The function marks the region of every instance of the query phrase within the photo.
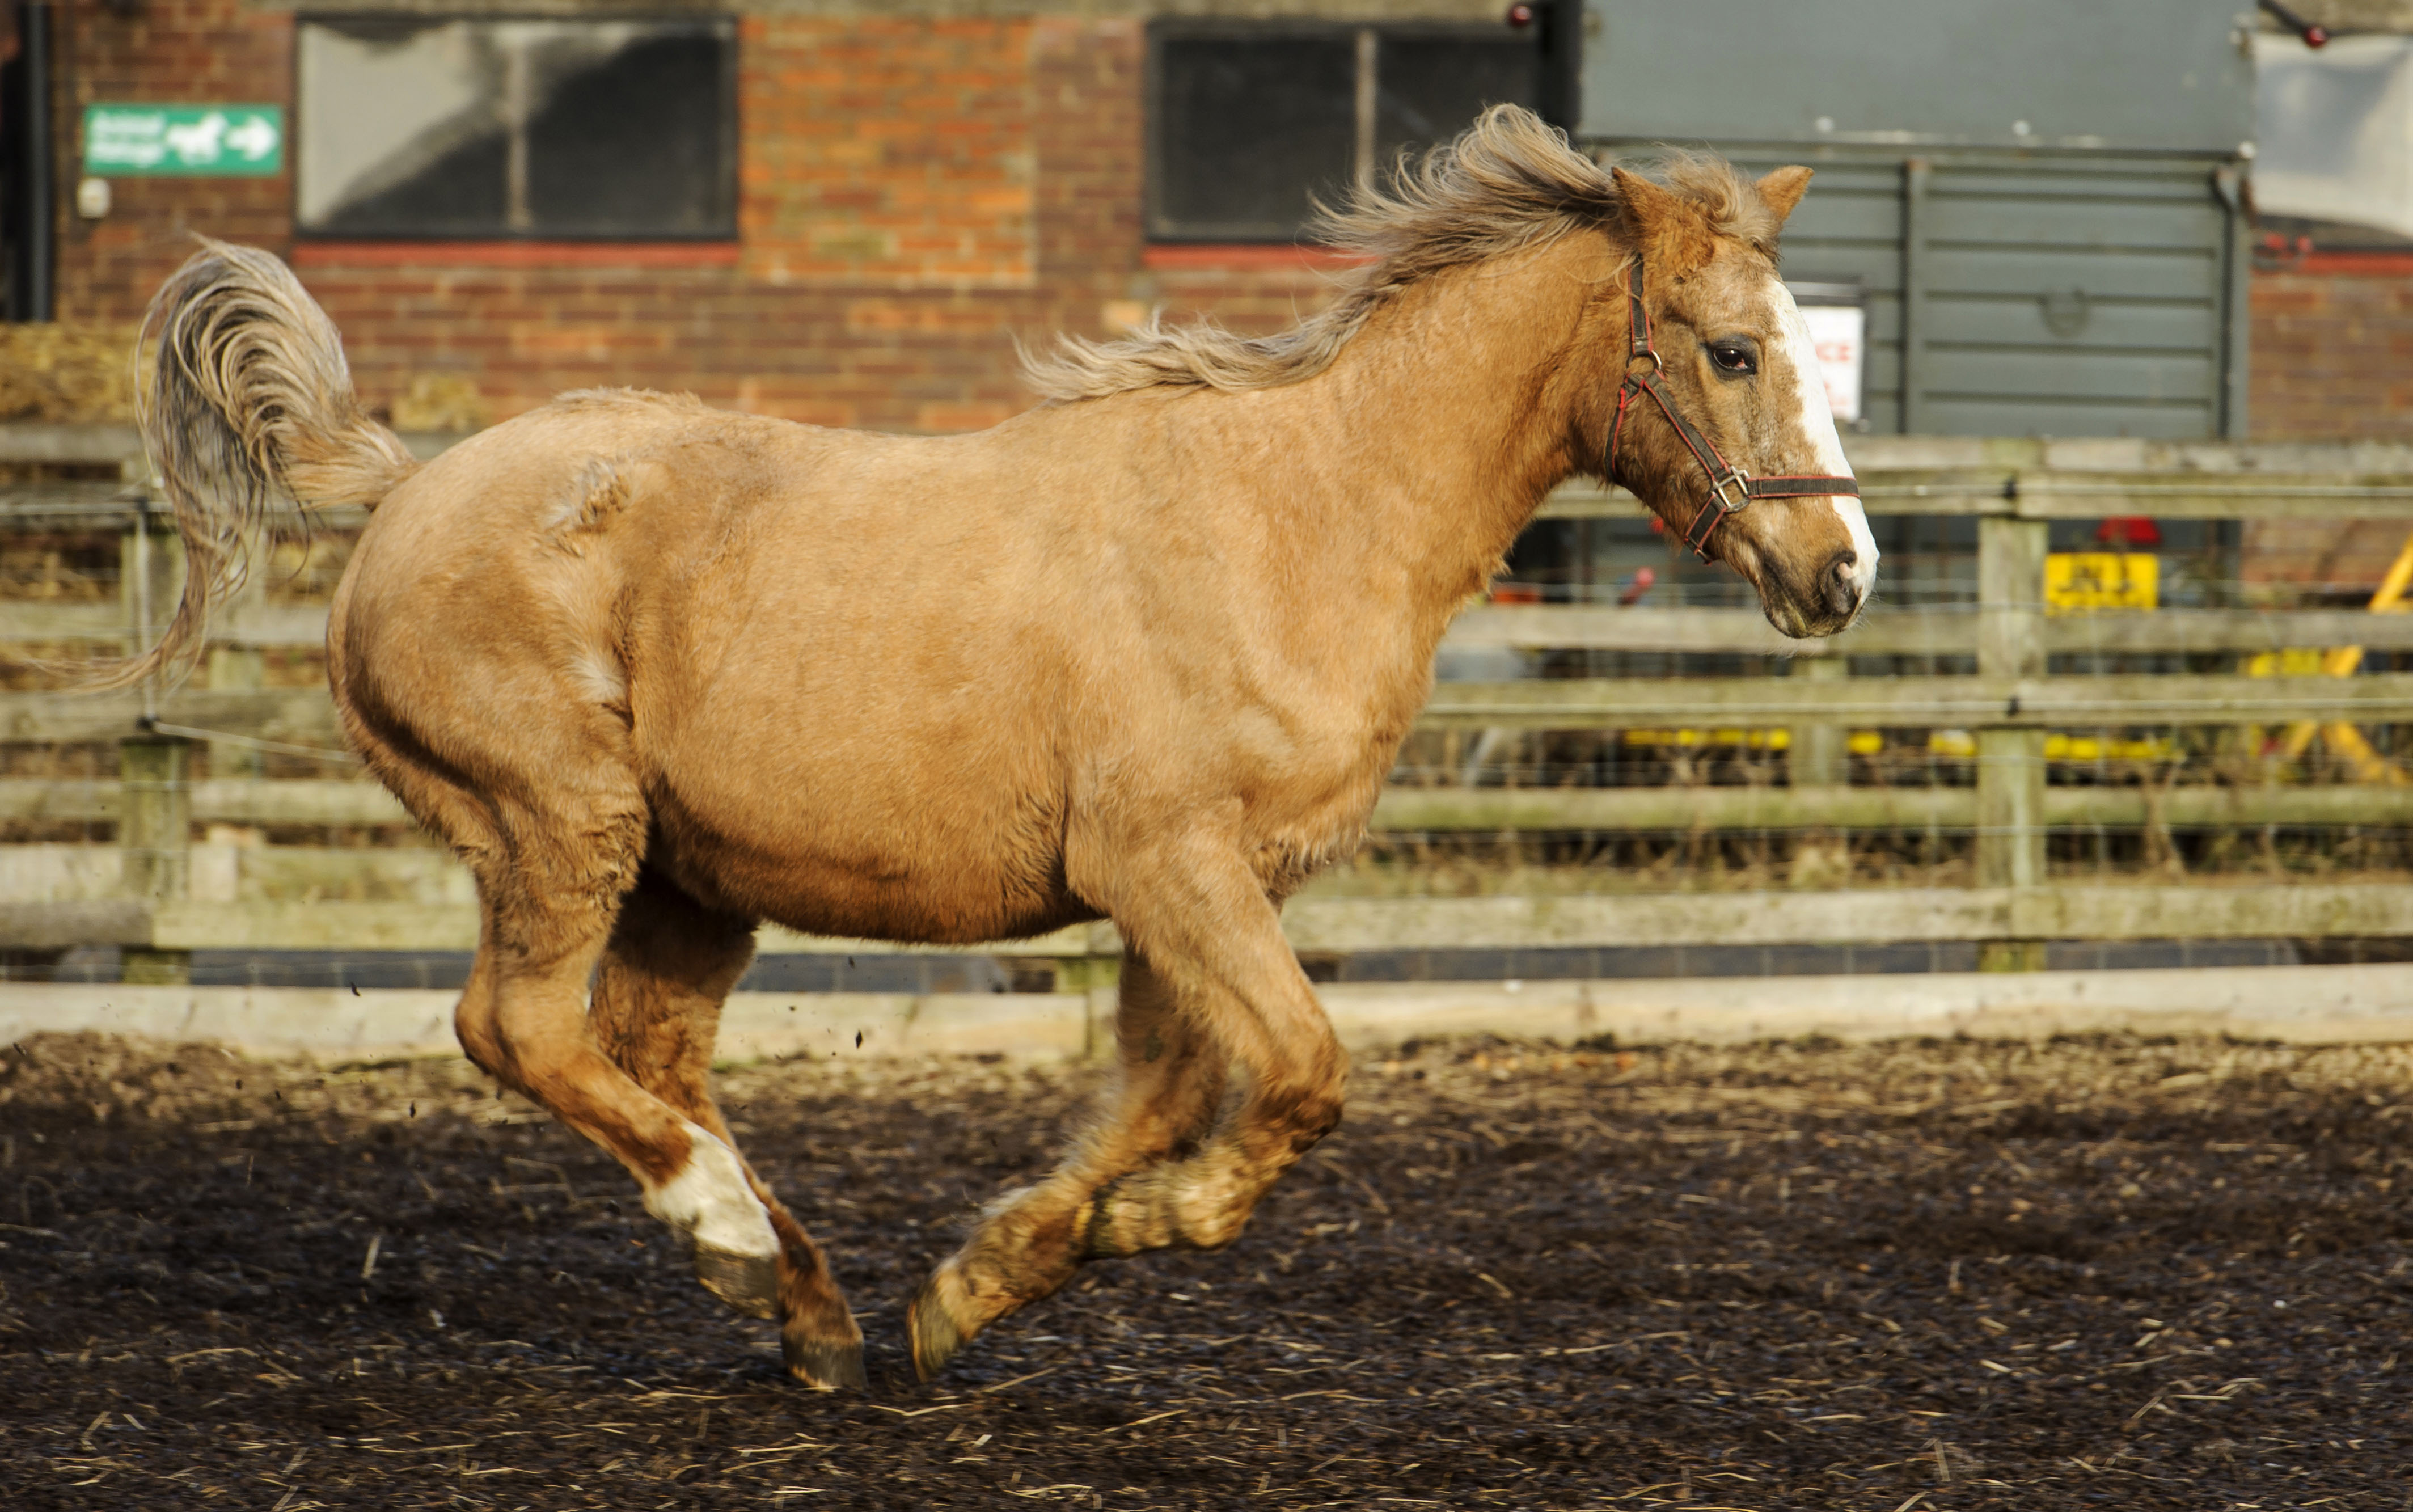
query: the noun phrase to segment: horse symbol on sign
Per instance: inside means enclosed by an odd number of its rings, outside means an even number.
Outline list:
[[[211,162],[220,156],[222,142],[228,131],[229,122],[223,112],[212,111],[200,120],[181,126],[170,126],[165,132],[169,148],[181,160],[188,165]]]
[[[196,122],[167,127],[166,136],[169,148],[186,165],[210,165],[230,151],[255,163],[275,152],[280,139],[276,126],[264,116],[252,115],[234,125],[223,112],[213,111]]]

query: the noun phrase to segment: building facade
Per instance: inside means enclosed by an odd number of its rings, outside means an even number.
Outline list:
[[[103,329],[129,324],[198,231],[265,246],[289,259],[344,331],[361,393],[407,427],[451,428],[517,413],[565,389],[612,383],[689,391],[712,404],[822,423],[934,433],[985,425],[1028,406],[1014,348],[1063,333],[1107,336],[1160,309],[1173,320],[1206,315],[1246,331],[1278,329],[1325,297],[1334,270],[1267,220],[1216,197],[1247,196],[1166,138],[1190,118],[1221,127],[1265,161],[1301,141],[1364,166],[1451,124],[1444,96],[1419,116],[1414,67],[1464,69],[1492,43],[1523,42],[1494,0],[1007,4],[1004,0],[744,0],[712,7],[549,3],[332,4],[302,12],[256,0],[83,0],[50,7],[55,221],[52,310],[58,321]],[[2403,437],[2413,407],[2413,259],[2399,251],[2278,251],[2252,278],[2249,430],[2256,437]],[[114,103],[280,106],[291,148],[267,175],[109,175],[105,209],[78,194],[87,109]],[[573,32],[674,22],[701,29],[687,116],[646,74],[588,67],[583,106],[546,111],[605,45],[501,34],[546,19]],[[1284,45],[1237,59],[1320,104],[1295,116],[1213,88],[1214,48],[1169,60],[1162,37],[1185,26],[1212,41]],[[404,154],[396,145],[451,107],[440,95],[488,88],[525,130]],[[501,28],[452,74],[428,38],[441,22]],[[425,187],[488,170],[507,187],[486,207],[437,203]],[[1385,70],[1377,90],[1347,51],[1377,33]],[[425,43],[422,75],[393,61]]]
[[[112,102],[282,104],[302,149],[272,176],[134,176],[111,179],[105,215],[77,215],[74,173],[60,174],[54,314],[60,322],[130,323],[199,232],[267,247],[287,258],[343,331],[361,393],[404,421],[466,411],[504,419],[568,388],[616,383],[691,392],[712,404],[826,424],[940,433],[991,424],[1032,402],[1018,381],[1015,343],[1112,334],[1161,308],[1173,319],[1206,314],[1245,330],[1278,330],[1327,295],[1330,268],[1288,243],[1151,239],[1147,230],[1147,7],[784,4],[727,6],[733,118],[733,204],[719,235],[350,234],[299,224],[295,161],[333,106],[295,12],[239,0],[140,0],[67,7],[58,22],[53,67],[61,156],[71,159],[85,108]],[[1505,29],[1496,7],[1481,4],[1315,7],[1313,19]],[[472,4],[311,12],[336,23],[529,14],[529,6]],[[605,22],[631,14],[625,7],[552,6],[559,18]]]

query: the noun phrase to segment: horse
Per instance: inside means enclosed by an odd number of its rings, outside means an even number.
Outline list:
[[[1118,340],[1065,339],[1024,361],[1042,403],[983,432],[918,437],[814,427],[628,389],[571,392],[420,463],[359,403],[333,325],[275,257],[207,239],[154,300],[140,427],[186,548],[187,576],[159,643],[91,679],[121,685],[188,667],[272,500],[372,511],[331,606],[326,665],[344,732],[369,768],[474,874],[482,924],[455,1029],[471,1060],[621,1161],[712,1293],[739,1312],[779,1321],[787,1371],[813,1387],[863,1386],[863,1341],[822,1249],[740,1153],[707,1083],[718,1016],[764,919],[818,935],[965,946],[1111,918],[1124,941],[1114,1080],[1051,1175],[991,1201],[910,1304],[907,1342],[924,1379],[986,1327],[1062,1288],[1088,1261],[1232,1243],[1266,1189],[1341,1119],[1346,1057],[1280,926],[1282,903],[1317,868],[1358,846],[1384,778],[1430,689],[1436,645],[1554,486],[1578,473],[1615,481],[1755,587],[1769,621],[1797,638],[1843,630],[1867,600],[1878,562],[1800,317],[1777,274],[1776,236],[1811,176],[1790,167],[1748,183],[1717,159],[1680,159],[1662,182],[1597,165],[1526,111],[1495,107],[1459,138],[1325,210],[1319,239],[1359,261],[1325,309],[1269,337],[1151,319]]]

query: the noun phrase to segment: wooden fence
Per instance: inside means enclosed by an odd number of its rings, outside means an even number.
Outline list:
[[[2413,935],[2413,886],[2296,882],[2073,885],[2047,876],[2045,837],[2056,825],[2400,825],[2413,821],[2413,787],[2393,780],[2345,786],[2048,787],[2046,742],[2050,726],[2382,724],[2413,719],[2413,674],[2262,677],[2234,674],[2054,674],[2047,659],[2068,652],[2242,656],[2297,646],[2413,650],[2413,615],[2228,609],[2048,616],[2041,597],[2050,521],[2107,516],[2262,520],[2413,519],[2413,448],[1863,438],[1853,447],[1871,513],[1976,516],[1978,596],[1970,608],[1881,611],[1835,642],[1787,643],[1749,609],[1478,606],[1451,630],[1452,647],[1788,655],[1783,676],[1443,682],[1423,718],[1427,729],[1613,730],[1661,726],[1785,728],[1793,737],[1788,787],[1505,790],[1395,787],[1376,808],[1378,832],[1919,828],[1974,835],[1973,887],[1445,898],[1302,897],[1285,921],[1301,950],[1975,941],[1994,968],[2038,966],[2043,941]],[[0,949],[123,946],[130,979],[175,980],[195,948],[466,949],[475,941],[475,912],[459,897],[411,902],[245,901],[195,895],[195,824],[378,826],[407,823],[390,795],[347,771],[326,691],[260,687],[262,652],[321,643],[324,609],[272,606],[253,597],[214,626],[211,673],[200,684],[151,694],[0,693],[0,741],[123,743],[118,781],[0,780],[0,819],[114,824],[120,863],[111,895],[0,902]],[[173,552],[147,510],[140,466],[126,463],[124,482],[0,485],[0,521],[127,531],[118,604],[0,600],[0,642],[140,645],[145,615],[172,601]],[[1977,758],[1974,788],[1850,787],[1843,735],[1851,726],[1969,730]],[[0,462],[116,462],[131,448],[123,430],[0,426]],[[993,946],[990,953],[1057,959],[1069,986],[1096,982],[1119,946],[1108,926]],[[1974,658],[1973,675],[1851,677],[1845,657],[1930,655]],[[329,779],[272,781],[250,776],[261,749],[325,755]],[[1562,518],[1638,513],[1621,495],[1563,490],[1545,510]],[[318,852],[297,867],[334,893],[377,852]],[[765,951],[894,949],[765,931]],[[214,740],[210,780],[190,779],[190,750]]]

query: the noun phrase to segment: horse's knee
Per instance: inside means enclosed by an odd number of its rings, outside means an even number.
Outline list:
[[[576,1078],[582,1050],[587,1047],[584,1017],[574,1001],[566,1004],[545,1001],[558,995],[525,987],[500,993],[488,1019],[491,1041],[500,1060],[496,1073],[549,1104],[555,1100],[539,1090]]]
[[[1340,1090],[1336,1087],[1327,1091],[1322,1090],[1302,1096],[1282,1119],[1294,1154],[1303,1154],[1337,1128],[1343,1118],[1344,1100]]]
[[[473,975],[454,1011],[455,1035],[468,1059],[490,1075],[503,1075],[505,1058],[492,994],[480,977]]]
[[[1258,1114],[1261,1125],[1268,1134],[1288,1139],[1292,1154],[1302,1154],[1340,1125],[1345,1107],[1346,1057],[1336,1045],[1310,1069],[1295,1072],[1265,1088],[1258,1099]]]

